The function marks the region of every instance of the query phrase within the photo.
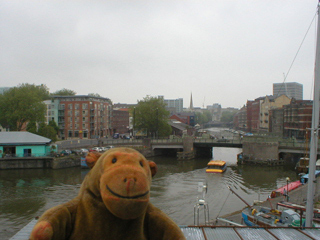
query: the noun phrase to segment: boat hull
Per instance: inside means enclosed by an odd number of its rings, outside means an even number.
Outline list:
[[[206,171],[208,173],[222,173],[226,171],[227,166],[225,161],[217,160],[212,160],[210,161],[209,161]]]
[[[207,173],[221,173],[225,172],[227,168],[225,164],[225,167],[222,169],[208,169],[207,167],[206,172]]]

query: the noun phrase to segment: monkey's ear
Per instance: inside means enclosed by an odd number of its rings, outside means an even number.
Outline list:
[[[157,172],[157,167],[156,163],[152,161],[148,161],[150,168],[152,176],[153,177]]]
[[[92,152],[89,152],[87,155],[85,161],[86,159],[87,166],[91,169],[92,169],[99,158],[102,154],[98,152],[94,152],[96,151]]]

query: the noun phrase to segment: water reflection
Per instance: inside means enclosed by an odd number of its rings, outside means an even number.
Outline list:
[[[1,225],[0,229],[1,235],[10,236],[22,227],[29,221],[36,216],[40,215],[45,209],[67,201],[77,194],[80,185],[82,181],[81,170],[78,168],[73,168],[71,169],[52,170],[46,169],[11,170],[0,171],[0,225]],[[6,237],[1,237],[1,239],[6,239]]]

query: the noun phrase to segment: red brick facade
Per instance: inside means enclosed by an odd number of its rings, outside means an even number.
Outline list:
[[[62,139],[83,138],[97,138],[105,136],[110,134],[111,128],[111,115],[112,105],[110,100],[106,98],[95,97],[87,96],[56,96],[55,99],[59,99],[58,121],[58,125],[60,129],[59,137]]]

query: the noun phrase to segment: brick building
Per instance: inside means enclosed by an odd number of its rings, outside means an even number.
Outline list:
[[[306,132],[307,128],[311,128],[312,117],[312,113],[313,101],[309,100],[298,100],[292,99],[291,103],[289,105],[285,105],[283,108],[284,116],[284,137],[290,137],[288,138],[294,137],[298,139],[305,139],[306,137]],[[307,131],[308,135],[307,137],[310,139],[310,131]]]
[[[239,110],[240,111],[236,113],[234,117],[234,128],[238,130],[247,131],[247,108],[248,107],[244,106]]]
[[[252,101],[253,100],[248,100],[247,103],[247,131],[252,132],[257,132],[259,131],[260,123],[260,105],[262,100],[263,102],[264,97],[260,97]]]
[[[59,139],[86,138],[97,138],[112,134],[112,103],[110,99],[106,98],[89,96],[87,95],[76,95],[74,96],[54,96],[50,102],[46,101],[48,112],[46,117],[49,121],[51,119],[55,121],[59,127]]]
[[[193,126],[195,125],[195,113],[193,112],[184,112],[180,113],[177,113],[170,116],[170,119],[174,119],[188,125]]]
[[[269,111],[269,132],[270,132],[275,135],[281,137],[283,137],[284,127],[284,119],[283,108],[276,108],[278,109],[273,109]]]
[[[290,104],[291,100],[288,96],[284,95],[279,95],[281,96],[266,96],[260,103],[260,121],[259,132],[269,132],[270,119],[269,115],[270,110],[274,109],[281,108],[285,105]]]
[[[113,118],[112,125],[113,133],[125,134],[129,136],[130,129],[129,124],[129,110],[124,108],[120,108],[122,109],[113,110]]]

